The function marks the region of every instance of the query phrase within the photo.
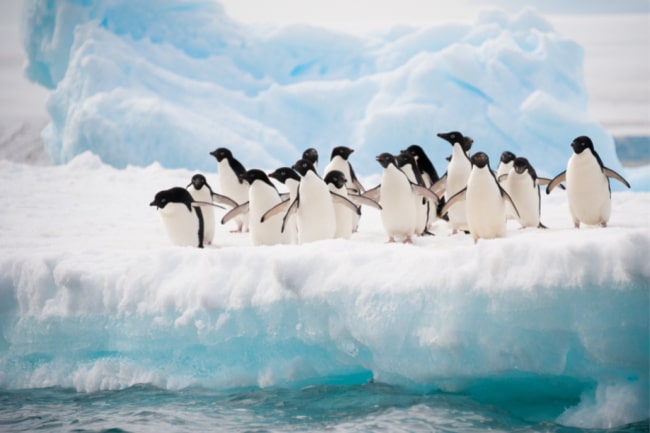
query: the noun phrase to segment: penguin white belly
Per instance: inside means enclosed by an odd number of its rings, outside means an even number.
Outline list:
[[[349,208],[343,204],[334,202],[334,206],[336,223],[336,228],[334,238],[339,238],[348,239],[351,237],[354,227],[351,215],[355,213]],[[348,199],[347,189],[345,186],[342,188],[336,188],[334,185],[330,184],[328,189]]]
[[[444,196],[447,202],[452,196],[460,191],[467,186],[467,184],[471,169],[471,164],[465,160],[460,159],[465,157],[461,156],[452,156],[452,160],[449,164],[448,169],[446,188]],[[466,211],[466,203],[462,201],[449,209],[448,218],[453,230],[464,230],[468,229]]]
[[[611,198],[607,179],[596,160],[585,152],[572,155],[568,163],[566,174],[566,184],[567,196],[571,214],[576,225],[582,222],[589,225],[595,225],[606,223],[609,219],[611,211]]]
[[[383,174],[380,193],[381,217],[383,225],[388,236],[391,237],[409,238],[415,230],[416,218],[415,202],[413,196],[410,184],[406,176],[392,165],[385,169]]]
[[[204,222],[204,235],[203,239],[205,244],[210,245],[213,241],[215,233],[215,214],[213,206],[202,206],[201,209]],[[193,185],[191,185],[187,188],[192,196],[193,200],[211,203],[212,201],[211,191],[206,187],[204,187],[199,190],[195,189]]]
[[[300,242],[303,243],[333,238],[336,231],[336,217],[333,202],[329,190],[326,185],[322,180],[315,177],[316,175],[310,172],[307,176],[302,179],[299,189],[299,206],[297,210],[297,225]]]
[[[191,213],[184,204],[178,203],[168,203],[165,207],[159,210],[159,214],[164,228],[169,238],[174,245],[181,246],[191,246],[195,247],[199,245],[199,240],[198,236],[199,228],[199,221],[196,212],[192,207]]]
[[[237,176],[230,167],[227,160],[225,159],[218,162],[218,179],[221,191],[222,194],[232,199],[238,204],[245,203],[248,199],[248,188],[249,186],[247,182],[240,182]],[[235,217],[235,220],[239,227],[244,231],[248,230],[248,214],[246,214]]]
[[[533,183],[531,176],[527,174],[517,174],[511,171],[508,181],[509,189],[505,191],[508,192],[519,212],[519,216],[517,219],[522,228],[532,227],[537,228],[540,224],[540,216],[539,187]],[[507,212],[513,208],[507,201],[506,206]]]
[[[251,242],[254,246],[263,245],[273,245],[288,242],[288,231],[281,232],[282,220],[282,214],[277,214],[261,223],[261,217],[270,209],[274,206],[280,203],[281,200],[275,189],[265,183],[256,181],[249,187],[249,231]]]
[[[470,176],[467,187],[466,198],[467,224],[470,232],[475,240],[479,238],[488,239],[506,236],[506,225],[505,204],[497,184],[494,180],[488,168],[478,170],[474,170]]]

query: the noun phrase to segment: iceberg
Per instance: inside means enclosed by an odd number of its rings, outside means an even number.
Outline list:
[[[526,406],[524,419],[544,419],[578,427],[613,427],[648,419],[650,232],[647,219],[650,197],[647,192],[614,192],[610,227],[573,229],[564,192],[542,197],[542,219],[549,230],[509,228],[507,238],[474,243],[468,235],[448,236],[443,220],[436,223],[437,236],[414,239],[414,245],[386,244],[379,212],[368,208],[351,240],[331,240],[302,245],[251,246],[246,234],[230,233],[229,227],[218,225],[214,246],[204,249],[172,247],[149,203],[157,191],[173,185],[187,185],[194,172],[182,169],[167,170],[158,164],[117,169],[103,163],[97,156],[86,151],[67,164],[43,167],[0,161],[5,206],[0,222],[0,389],[62,387],[84,392],[124,389],[141,383],[172,390],[199,387],[219,390],[278,387],[295,388],[316,384],[359,384],[371,380],[421,392],[459,393],[489,404]],[[25,185],[39,185],[26,193]]]
[[[214,166],[207,152],[226,146],[249,168],[273,169],[296,158],[308,147],[317,148],[324,159],[336,145],[354,147],[356,171],[367,176],[376,171],[374,156],[385,151],[396,152],[415,142],[424,148],[442,173],[450,148],[434,136],[437,132],[459,130],[475,139],[475,147],[489,154],[495,162],[504,149],[529,158],[540,175],[552,176],[565,169],[573,137],[589,134],[607,167],[621,171],[612,136],[587,115],[588,98],[582,71],[583,48],[558,34],[540,14],[529,8],[513,15],[497,10],[482,11],[472,24],[451,23],[419,28],[401,28],[370,36],[354,36],[303,24],[271,29],[242,24],[228,17],[220,4],[210,0],[147,0],[136,3],[120,0],[87,2],[30,0],[25,3],[24,44],[28,58],[26,77],[52,90],[47,106],[51,121],[42,134],[46,150],[55,163],[64,163],[89,150],[114,167],[147,166],[157,161],[165,167],[207,171]]]

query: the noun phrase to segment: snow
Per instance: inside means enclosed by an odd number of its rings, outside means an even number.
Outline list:
[[[566,425],[599,426],[648,418],[648,282],[650,278],[650,193],[614,192],[610,227],[573,229],[564,192],[558,190],[542,199],[542,220],[550,230],[521,229],[509,224],[507,238],[474,242],[468,235],[450,236],[446,222],[435,223],[436,236],[415,239],[414,245],[388,244],[377,210],[364,208],[359,231],[349,240],[331,240],[302,245],[252,247],[247,234],[229,232],[235,227],[218,225],[214,245],[205,249],[172,247],[153,208],[147,205],[158,190],[189,183],[194,171],[165,169],[159,166],[112,168],[87,151],[65,165],[41,167],[0,160],[0,179],[5,188],[3,212],[0,217],[0,327],[0,387],[7,388],[62,386],[84,391],[119,389],[141,382],[174,389],[197,385],[220,388],[255,386],[292,386],[366,374],[375,380],[420,389],[463,390],[477,380],[514,372],[546,377],[564,377],[585,384],[582,400],[558,419]],[[204,174],[216,186],[216,170]],[[377,176],[360,179],[369,186]]]
[[[374,156],[386,150],[395,152],[415,142],[430,151],[435,165],[443,165],[449,147],[434,136],[438,131],[459,130],[473,137],[477,145],[495,160],[505,148],[530,159],[540,175],[551,177],[563,170],[570,153],[569,143],[578,135],[590,135],[607,166],[621,172],[612,136],[589,115],[583,69],[583,48],[555,31],[542,15],[529,8],[510,14],[497,10],[484,10],[470,23],[445,23],[366,36],[352,35],[301,24],[272,29],[244,24],[229,17],[218,3],[207,1],[165,1],[162,6],[121,1],[82,3],[32,1],[26,9],[27,76],[52,90],[47,105],[51,120],[43,135],[46,150],[55,163],[65,162],[90,149],[105,162],[122,169],[129,164],[145,166],[157,161],[165,167],[207,170],[213,167],[207,153],[222,145],[233,150],[247,167],[274,169],[285,155],[294,155],[311,146],[326,156],[335,145],[354,147],[358,173],[369,176],[375,169]]]

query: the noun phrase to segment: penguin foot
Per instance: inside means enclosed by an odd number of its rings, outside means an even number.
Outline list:
[[[605,221],[601,223],[601,227],[606,228],[607,226],[607,222]]]
[[[390,236],[387,242],[385,243],[395,243],[395,240],[393,236]]]
[[[413,243],[412,240],[411,236],[407,236],[405,240],[402,242],[405,244],[411,244]]]

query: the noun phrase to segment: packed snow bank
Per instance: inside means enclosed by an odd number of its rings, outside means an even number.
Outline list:
[[[543,197],[542,219],[550,230],[520,230],[511,225],[506,239],[474,242],[466,235],[451,236],[444,222],[435,224],[437,236],[416,239],[414,245],[387,244],[378,213],[370,209],[362,215],[360,230],[350,241],[328,241],[298,246],[251,247],[247,235],[230,233],[231,227],[219,226],[214,247],[203,249],[171,247],[154,209],[147,205],[158,190],[189,183],[193,171],[165,170],[159,164],[115,170],[87,152],[65,165],[40,168],[0,161],[5,207],[0,217],[0,386],[4,388],[69,387],[82,391],[124,388],[141,382],[174,389],[197,385],[217,389],[252,386],[299,386],[316,383],[355,383],[370,379],[425,390],[466,393],[476,398],[535,401],[535,395],[556,395],[554,417],[566,425],[606,427],[648,418],[650,206],[649,193],[614,193],[610,227],[573,229],[564,192]],[[215,185],[216,173],[209,172],[207,179]]]
[[[375,172],[374,156],[384,151],[395,152],[415,142],[423,146],[443,172],[450,146],[435,137],[436,132],[460,130],[474,138],[476,146],[496,161],[504,149],[528,157],[541,175],[552,176],[563,170],[571,153],[570,143],[577,135],[590,135],[607,166],[620,172],[612,137],[587,115],[587,94],[582,71],[583,49],[555,32],[544,18],[530,9],[511,16],[499,11],[482,11],[472,25],[455,23],[389,32],[382,36],[360,37],[302,25],[266,30],[234,22],[215,1],[144,1],[50,2],[35,0],[27,2],[25,18],[28,77],[53,90],[47,106],[52,121],[43,133],[46,150],[55,162],[62,163],[89,149],[113,166],[148,165],[156,161],[166,167],[208,170],[214,165],[207,152],[221,146],[230,147],[248,168],[270,169],[314,146],[325,159],[336,144],[356,148],[355,161],[360,175]]]

